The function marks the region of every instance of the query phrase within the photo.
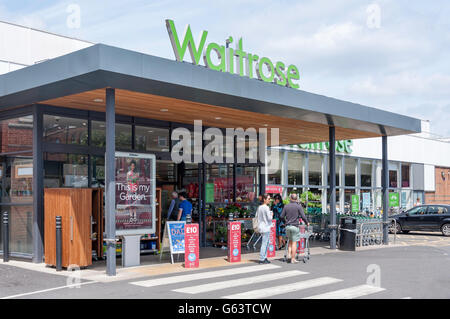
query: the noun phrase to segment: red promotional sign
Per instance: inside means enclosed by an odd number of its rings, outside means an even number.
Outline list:
[[[280,194],[284,191],[283,190],[282,186],[271,185],[267,185],[265,191],[266,193],[275,194]]]
[[[268,258],[272,258],[275,257],[276,243],[276,220],[272,220],[272,225],[270,233],[268,248],[267,252],[267,256]]]
[[[186,224],[185,227],[185,268],[199,268],[199,224]]]
[[[234,221],[236,222],[229,222],[228,225],[228,261],[231,262],[240,262],[241,260],[241,224],[242,223]]]
[[[298,243],[297,250],[298,253],[300,254],[304,254],[305,250],[305,239],[303,238],[301,238]],[[300,225],[299,229],[301,234],[305,233],[305,226]],[[300,223],[302,220],[303,219],[300,219]]]

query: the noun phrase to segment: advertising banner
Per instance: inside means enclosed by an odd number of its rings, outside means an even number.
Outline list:
[[[183,253],[185,253],[185,222],[183,221],[178,221],[174,222],[167,222],[166,224],[168,228],[169,242],[170,246],[170,250],[172,254]]]
[[[272,185],[266,185],[265,193],[276,194],[282,194],[283,190],[283,188],[282,186]]]
[[[238,221],[234,221],[232,222],[228,222],[228,261],[231,262],[240,262],[241,260],[241,223]]]
[[[297,248],[297,253],[300,254],[304,254],[305,250],[305,239],[303,238],[301,238],[298,243]],[[299,231],[300,229],[300,233],[305,233],[306,229],[304,228],[307,227],[300,226]]]
[[[272,220],[272,226],[270,232],[269,242],[268,246],[267,255],[268,258],[272,258],[275,257],[276,249],[276,220]]]
[[[116,173],[115,180],[116,222],[116,235],[133,235],[155,233],[155,182],[155,156],[151,154],[141,154],[116,152],[115,161],[115,169]]]
[[[185,227],[185,268],[199,268],[199,224],[186,224]]]
[[[359,212],[360,208],[360,202],[359,195],[355,194],[354,193],[351,197],[352,205],[352,212]]]
[[[367,192],[366,193],[362,193],[362,204],[363,208],[367,208],[369,209],[371,205],[370,203],[371,199],[371,193]]]
[[[389,207],[397,207],[401,206],[399,205],[400,201],[399,200],[399,193],[389,193]]]

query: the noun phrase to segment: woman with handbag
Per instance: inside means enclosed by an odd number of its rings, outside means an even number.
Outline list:
[[[255,217],[257,221],[257,229],[260,234],[262,239],[261,244],[259,263],[262,264],[267,264],[271,262],[267,258],[267,252],[270,236],[270,230],[271,232],[273,214],[268,205],[270,202],[270,195],[264,194],[262,197],[263,202],[258,208]]]

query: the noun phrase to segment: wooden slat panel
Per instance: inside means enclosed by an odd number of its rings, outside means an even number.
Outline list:
[[[116,89],[116,114],[191,124],[196,120],[202,120],[205,126],[226,128],[230,127],[235,128],[239,127],[248,128],[280,128],[280,144],[292,144],[328,141],[328,129],[327,125],[293,119],[281,116],[275,116],[252,112],[232,109],[215,105],[211,105],[148,94]],[[101,89],[45,101],[43,103],[57,106],[105,112],[105,89]],[[345,139],[375,137],[377,134],[353,129],[337,128],[335,137],[339,140]],[[94,102],[95,99],[100,99],[104,102]],[[162,112],[161,109],[167,109],[167,112]],[[220,120],[215,119],[220,116]]]
[[[83,189],[56,188],[52,189],[45,189],[44,194],[45,254],[45,263],[49,265],[56,265],[56,223],[55,219],[58,215],[62,217],[62,266],[67,267],[72,264],[84,267],[92,264],[92,243],[90,237],[90,218],[92,211],[92,189]]]

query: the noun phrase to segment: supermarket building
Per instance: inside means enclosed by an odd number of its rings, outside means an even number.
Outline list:
[[[1,210],[9,212],[11,225],[10,248],[12,255],[32,258],[34,262],[42,262],[44,257],[44,191],[53,188],[105,188],[105,232],[109,254],[116,251],[110,237],[114,237],[114,187],[107,187],[114,182],[114,155],[116,150],[128,152],[151,153],[156,155],[156,185],[160,190],[160,212],[164,217],[170,192],[175,189],[190,189],[190,195],[195,198],[194,209],[202,230],[201,243],[207,245],[206,220],[208,212],[225,203],[238,202],[254,210],[249,194],[261,194],[275,185],[284,195],[293,190],[308,190],[320,194],[322,204],[334,216],[338,210],[344,211],[349,194],[370,192],[371,209],[388,209],[387,191],[402,191],[402,205],[409,208],[418,196],[423,201],[448,202],[448,189],[450,148],[447,142],[420,135],[424,123],[417,119],[268,83],[118,48],[82,41],[6,23],[0,23],[1,50],[0,67],[4,75],[0,76],[1,178],[2,185]],[[192,131],[192,122],[199,119],[208,127],[251,127],[280,128],[281,144],[302,146],[281,146],[279,171],[266,175],[261,164],[195,164],[175,165],[170,158],[171,132],[174,127],[184,127]],[[214,193],[208,203],[207,184],[214,185],[217,178],[227,183],[225,195]],[[327,151],[324,142],[337,146],[338,154]],[[111,275],[116,267],[112,257],[108,262],[108,271]],[[336,175],[336,180],[328,181],[328,172]],[[7,45],[14,41],[18,46]]]

